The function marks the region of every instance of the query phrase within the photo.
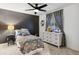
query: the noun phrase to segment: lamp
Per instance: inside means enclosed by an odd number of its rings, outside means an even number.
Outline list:
[[[8,25],[8,30],[14,30],[14,25]]]

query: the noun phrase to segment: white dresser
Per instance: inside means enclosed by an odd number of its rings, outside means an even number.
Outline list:
[[[44,41],[52,44],[57,46],[59,48],[61,46],[62,38],[62,33],[49,32],[46,31],[42,33],[41,37],[43,40]]]

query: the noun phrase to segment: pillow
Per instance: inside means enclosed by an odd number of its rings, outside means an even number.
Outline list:
[[[21,29],[22,34],[23,36],[30,35],[30,33],[28,29]]]
[[[26,36],[31,34],[24,33],[23,31],[22,36]]]
[[[21,30],[15,30],[15,35],[17,36],[21,36],[22,34]]]

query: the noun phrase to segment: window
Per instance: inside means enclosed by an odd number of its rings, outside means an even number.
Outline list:
[[[46,17],[46,30],[47,32],[50,27],[50,31],[54,31],[59,32],[60,30],[60,29],[57,23],[59,23],[63,28],[62,23],[62,18],[60,14],[54,15],[54,13],[49,13],[51,14],[47,14]]]

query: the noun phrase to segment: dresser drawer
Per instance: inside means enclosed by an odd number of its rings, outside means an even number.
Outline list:
[[[58,48],[61,44],[62,38],[61,40],[62,36],[61,37],[62,34],[61,33],[49,32],[45,32],[44,35],[44,41],[45,41],[54,45],[58,46]]]
[[[56,37],[54,37],[54,41],[58,41],[60,40]]]
[[[59,45],[57,41],[54,41],[53,44],[57,46]]]
[[[54,37],[50,36],[50,39],[53,40],[56,38],[53,36]]]
[[[50,43],[53,44],[54,44],[54,40],[50,40]]]

